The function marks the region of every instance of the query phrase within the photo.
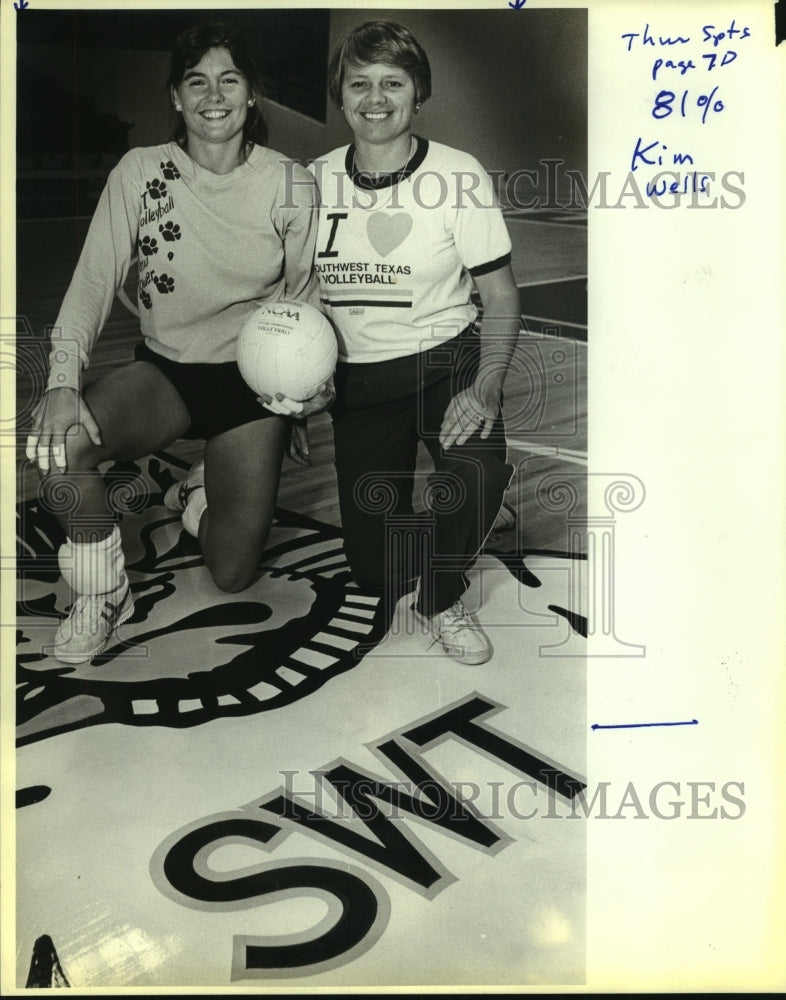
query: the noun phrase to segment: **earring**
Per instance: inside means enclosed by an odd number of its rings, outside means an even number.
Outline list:
[[[179,104],[175,104],[175,110],[179,112],[182,112],[182,108]]]
[[[248,102],[247,101],[249,107],[250,107],[254,106],[255,102],[254,99],[249,99]]]
[[[414,111],[416,114],[418,113],[421,107],[421,105],[422,104],[419,103],[415,104]]]

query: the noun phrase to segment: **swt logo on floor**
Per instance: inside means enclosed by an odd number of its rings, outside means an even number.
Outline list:
[[[476,694],[374,744],[373,752],[404,779],[391,782],[340,760],[310,773],[321,775],[351,814],[315,808],[284,787],[238,810],[209,816],[171,835],[157,850],[151,862],[151,876],[161,892],[180,904],[195,909],[225,911],[309,896],[328,901],[328,914],[315,929],[269,939],[235,934],[232,949],[232,980],[310,974],[347,963],[373,946],[384,932],[391,910],[390,895],[365,868],[313,857],[270,862],[227,874],[210,869],[212,853],[233,844],[246,844],[272,854],[291,832],[298,830],[383,872],[431,900],[456,879],[408,828],[408,820],[420,820],[491,856],[512,841],[468,802],[452,792],[449,781],[430,767],[412,748],[428,749],[453,739],[472,752],[537,782],[549,792],[570,801],[586,789],[586,783],[530,748],[483,724],[484,719],[506,708]],[[361,821],[371,837],[357,832],[347,820]]]

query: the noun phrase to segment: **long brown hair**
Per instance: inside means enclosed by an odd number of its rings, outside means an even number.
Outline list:
[[[244,140],[260,145],[266,145],[268,130],[262,111],[264,89],[260,66],[238,29],[226,23],[210,21],[192,26],[182,32],[175,41],[170,59],[170,65],[166,83],[168,94],[180,85],[187,70],[196,66],[210,49],[223,48],[229,52],[237,69],[244,75],[249,85],[255,103],[248,111],[243,128]],[[186,140],[186,130],[182,115],[173,110],[174,118],[171,138],[183,147]]]

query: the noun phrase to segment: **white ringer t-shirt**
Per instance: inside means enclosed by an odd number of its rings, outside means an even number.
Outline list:
[[[487,273],[510,263],[511,242],[488,174],[473,156],[444,145],[418,138],[416,151],[406,167],[382,187],[372,188],[370,179],[353,171],[354,147],[340,147],[308,165],[320,190],[320,213],[315,260],[322,305],[337,330],[340,360],[361,363],[388,360],[420,352],[454,337],[475,320],[478,312],[471,299],[473,274]]]

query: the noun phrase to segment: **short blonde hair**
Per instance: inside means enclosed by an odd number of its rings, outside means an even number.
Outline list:
[[[331,55],[328,73],[328,83],[330,96],[337,108],[342,106],[341,89],[348,65],[364,65],[380,63],[397,67],[407,72],[414,82],[416,103],[421,104],[431,96],[431,72],[428,57],[409,29],[393,21],[374,20],[363,23],[348,33],[336,47]]]

